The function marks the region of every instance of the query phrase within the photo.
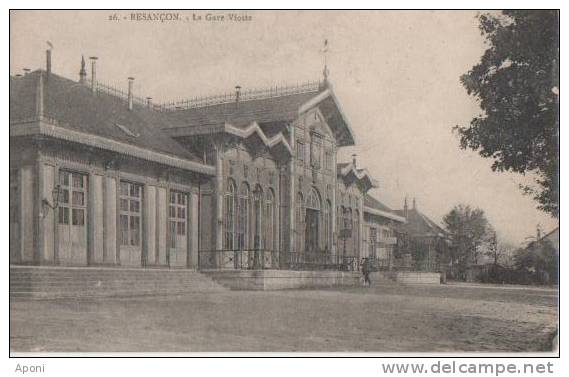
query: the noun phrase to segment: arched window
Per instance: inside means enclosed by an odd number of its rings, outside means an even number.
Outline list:
[[[250,205],[249,186],[244,181],[241,185],[239,192],[238,212],[237,233],[237,246],[240,250],[247,249],[249,246],[250,213]]]
[[[311,209],[316,210],[320,210],[320,200],[319,195],[316,189],[312,188],[307,199],[307,201],[305,207]]]
[[[263,189],[257,184],[253,192],[253,201],[254,223],[253,248],[257,250],[263,247],[262,241],[263,235]]]
[[[346,256],[350,256],[352,255],[353,245],[351,241],[352,235],[353,237],[352,216],[352,210],[349,208],[345,208],[344,213],[344,229],[346,229],[344,243],[345,241],[345,254]]]
[[[323,246],[325,251],[330,252],[332,243],[331,239],[332,231],[332,211],[331,204],[329,200],[327,200],[324,205],[323,218]]]
[[[304,249],[308,252],[315,252],[321,249],[323,241],[322,240],[322,232],[321,205],[320,196],[318,192],[315,188],[311,188],[306,200],[305,206],[304,221],[305,232],[304,235]]]
[[[235,222],[237,200],[236,195],[237,195],[235,183],[230,178],[227,183],[225,195],[224,208],[224,228],[225,232],[224,245],[224,249],[230,250],[234,249],[235,245],[235,230],[236,220]]]
[[[304,247],[304,240],[303,240],[305,232],[304,223],[304,201],[302,193],[297,193],[295,215],[296,219],[295,224],[296,225],[295,229],[296,239],[295,252],[301,252]]]
[[[275,198],[274,193],[272,189],[268,189],[266,194],[265,211],[265,248],[268,250],[273,251],[275,247],[274,243],[276,238],[275,235],[275,218],[276,214],[275,203]]]
[[[353,230],[352,232],[353,236],[354,252],[354,256],[359,257],[360,253],[359,246],[360,232],[359,227],[360,221],[359,216],[359,212],[358,210],[354,210],[353,215],[354,213],[353,222]]]

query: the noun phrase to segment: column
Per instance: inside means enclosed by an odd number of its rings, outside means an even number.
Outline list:
[[[158,187],[156,191],[156,209],[157,213],[156,218],[156,250],[157,256],[156,263],[162,265],[167,265],[166,255],[168,246],[167,243],[167,222],[168,206],[169,206],[166,187]]]
[[[87,208],[88,216],[88,260],[89,264],[102,264],[104,261],[104,234],[103,225],[105,221],[104,214],[104,206],[103,185],[104,177],[100,174],[91,174],[89,177],[89,187]]]
[[[146,264],[150,265],[154,265],[157,259],[156,224],[157,215],[156,206],[156,199],[157,195],[155,186],[149,185],[145,185],[144,192],[144,201],[145,209],[144,213],[145,233],[145,256]]]
[[[55,262],[54,246],[55,222],[54,210],[47,205],[43,204],[44,199],[53,205],[52,191],[54,187],[55,171],[55,166],[40,160],[38,170],[39,183],[38,181],[39,195],[38,202],[41,206],[39,210],[38,221],[38,237],[37,237],[39,252],[39,262],[44,263],[51,264]]]
[[[190,257],[189,266],[195,269],[199,269],[199,258],[198,254],[199,250],[199,227],[199,201],[200,199],[198,190],[192,192],[190,196],[190,209],[191,219],[189,231],[190,237]]]
[[[223,183],[223,146],[221,142],[216,142],[215,147],[215,152],[216,160],[215,164],[216,168],[215,187],[215,250],[223,250],[223,196],[224,192]]]
[[[115,176],[104,176],[103,209],[104,226],[103,229],[103,262],[106,264],[116,264],[117,260],[117,231],[118,227],[117,210],[117,179]]]
[[[289,177],[290,180],[289,185],[290,190],[289,193],[290,200],[289,201],[290,204],[289,209],[289,217],[290,241],[289,248],[288,252],[300,252],[295,249],[295,237],[296,221],[295,217],[296,203],[296,158],[296,127],[294,122],[290,127],[291,129],[290,133],[291,141],[292,156],[290,160]]]

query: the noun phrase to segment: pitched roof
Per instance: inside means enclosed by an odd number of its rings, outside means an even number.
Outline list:
[[[387,218],[400,222],[405,222],[404,217],[398,215],[390,208],[375,198],[368,194],[364,195],[364,212],[370,213],[370,214],[379,216]]]
[[[447,232],[432,220],[415,208],[411,209],[408,209],[406,219],[408,220],[404,226],[409,233],[414,236],[432,236],[447,237]],[[394,210],[395,213],[401,216],[405,217],[405,210]]]
[[[392,209],[387,206],[367,193],[364,197],[364,205],[369,207],[372,208],[384,211],[393,212]]]
[[[39,80],[32,79],[31,74],[23,77],[16,77],[10,76],[9,85],[9,93],[10,97],[9,110],[9,117],[10,121],[27,119],[35,117],[37,109],[37,93],[39,82]]]
[[[273,133],[284,132],[286,124],[298,118],[299,115],[317,106],[325,117],[327,122],[334,133],[339,146],[355,145],[355,137],[336,97],[329,83],[310,90],[294,93],[276,94],[267,98],[256,98],[243,100],[238,102],[234,101],[224,103],[177,110],[168,112],[169,122],[163,127],[169,135],[176,137],[194,135],[201,133],[223,132],[223,125],[227,124],[239,128],[245,128],[256,122],[263,129],[267,123],[271,125],[269,132]]]
[[[161,124],[167,121],[166,117],[160,113],[136,107],[132,111],[128,110],[127,105],[123,99],[99,91],[95,96],[87,86],[52,73],[48,75],[44,70],[38,70],[20,78],[10,78],[10,121],[14,122],[32,117],[37,116],[38,98],[43,98],[43,112],[42,116],[56,120],[58,126],[70,130],[98,136],[154,151],[196,162],[201,163],[200,159],[184,148],[161,130]],[[37,92],[40,85],[43,87],[42,96],[38,97]]]
[[[276,97],[245,101],[225,103],[221,104],[183,110],[179,110],[168,113],[171,120],[167,128],[178,127],[195,127],[205,125],[209,125],[229,123],[236,127],[245,127],[255,121],[260,124],[288,121],[292,121],[298,117],[298,111],[300,106],[316,96],[317,92],[308,92]]]

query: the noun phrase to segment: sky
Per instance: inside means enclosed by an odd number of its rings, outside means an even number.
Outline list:
[[[328,40],[327,62],[334,90],[356,136],[356,146],[342,148],[338,161],[350,161],[353,153],[357,154],[358,166],[367,168],[380,185],[370,193],[393,209],[402,209],[404,197],[415,198],[419,210],[437,222],[455,205],[462,203],[483,209],[501,241],[516,245],[535,235],[538,223],[545,232],[551,230],[559,224],[548,215],[539,211],[531,197],[522,194],[518,186],[531,180],[517,174],[491,172],[491,161],[478,156],[477,152],[461,150],[452,126],[466,125],[481,112],[474,98],[469,97],[458,78],[477,63],[486,48],[478,27],[475,11],[193,11],[180,11],[178,20],[145,20],[132,14],[136,11],[11,11],[10,74],[22,73],[23,68],[45,68],[46,40],[53,44],[52,69],[55,73],[77,80],[81,57],[98,56],[97,77],[99,81],[126,88],[129,75],[135,77],[135,95],[151,96],[155,102],[231,92],[236,84],[245,90],[321,79],[324,62],[323,41]],[[230,20],[230,12],[242,16],[240,21]],[[208,19],[208,14],[225,18],[214,20]]]

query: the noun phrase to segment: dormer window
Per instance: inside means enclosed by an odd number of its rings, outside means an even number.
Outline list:
[[[311,163],[311,167],[315,169],[321,169],[321,157],[322,141],[322,137],[320,134],[313,132],[311,135],[310,155]]]
[[[304,143],[302,142],[303,141],[297,140],[296,145],[296,153],[298,161],[302,164],[304,161]]]

